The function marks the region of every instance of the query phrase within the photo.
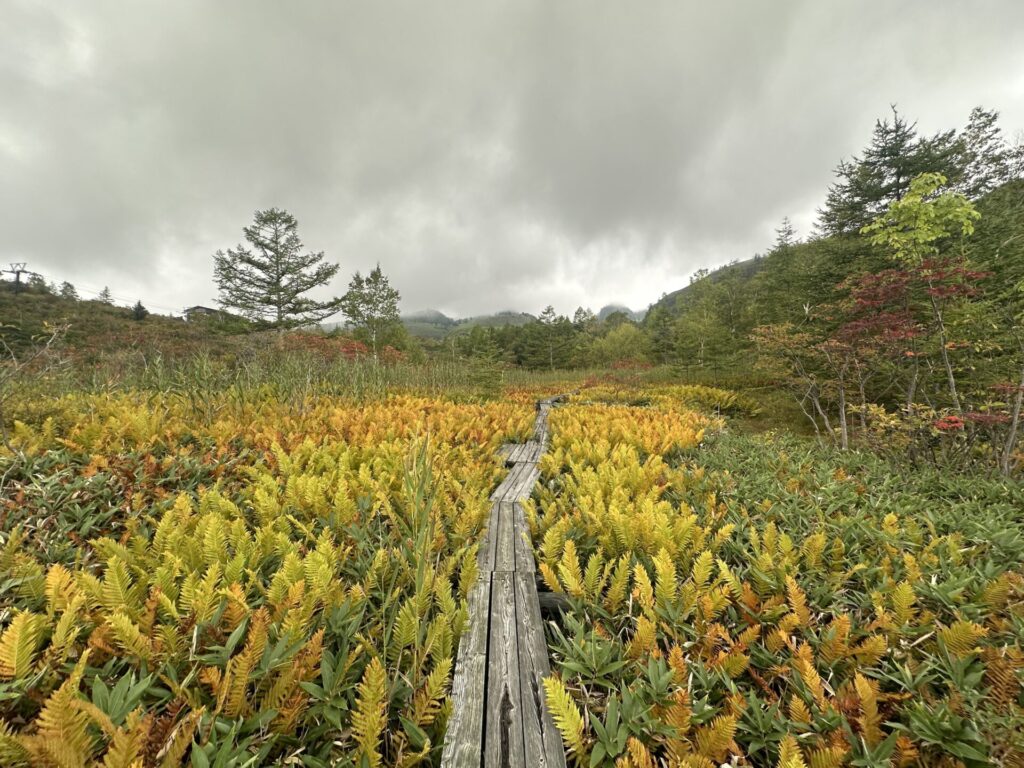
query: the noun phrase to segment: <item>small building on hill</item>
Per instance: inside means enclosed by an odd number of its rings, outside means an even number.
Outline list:
[[[184,317],[187,321],[191,321],[202,318],[211,317],[223,317],[227,314],[219,309],[196,305],[184,309],[183,312]]]

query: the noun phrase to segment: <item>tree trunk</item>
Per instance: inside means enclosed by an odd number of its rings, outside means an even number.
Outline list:
[[[1003,475],[1009,476],[1012,470],[1011,461],[1017,437],[1024,398],[1024,365],[1022,365],[1016,394],[1009,427],[1000,460],[1000,469]]]
[[[955,378],[948,353],[946,331],[944,326],[944,322],[941,310],[935,297],[930,296],[933,313],[938,328],[940,339],[940,350],[947,377],[947,382],[953,404],[958,413],[962,413],[963,411],[957,390]],[[929,291],[932,287],[932,283],[929,279]]]
[[[846,410],[846,398],[845,383],[842,377],[838,383],[838,396],[839,400],[838,404],[839,412],[840,438],[840,446],[843,451],[847,450],[849,446],[847,417]]]

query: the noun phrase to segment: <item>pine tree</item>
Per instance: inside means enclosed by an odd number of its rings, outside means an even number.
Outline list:
[[[112,297],[109,287],[105,286],[104,287],[98,296],[98,300],[103,303],[108,304],[113,304]]]
[[[349,291],[341,301],[341,309],[350,324],[367,336],[375,360],[388,332],[401,327],[398,305],[400,293],[392,287],[378,264],[365,278],[357,271],[349,284]]]
[[[646,316],[643,325],[649,334],[651,353],[658,363],[667,363],[674,359],[676,350],[675,318],[669,308],[662,302],[652,307]]]
[[[138,300],[132,309],[132,318],[136,321],[141,321],[145,320],[149,313],[140,300]]]
[[[64,281],[59,288],[59,294],[62,298],[72,300],[79,300],[79,296],[74,286],[70,282]]]
[[[38,293],[47,294],[51,292],[50,287],[43,276],[32,272],[29,277],[27,283],[30,290]]]
[[[338,271],[339,265],[324,261],[324,252],[302,253],[303,245],[297,233],[297,220],[284,210],[272,208],[256,212],[254,222],[242,230],[250,246],[241,245],[215,254],[215,278],[220,294],[219,302],[223,307],[236,310],[253,320],[262,322],[273,328],[284,329],[314,324],[338,312],[344,299],[336,297],[325,301],[318,301],[305,296],[309,291],[328,284]]]
[[[774,252],[790,247],[798,242],[795,231],[788,216],[784,217],[779,227],[775,230],[776,236],[776,240],[773,249]]]
[[[999,115],[997,111],[975,107],[971,113],[966,126],[959,139],[964,171],[961,179],[953,188],[971,200],[976,200],[1014,177],[1013,151],[1007,144],[997,123]]]
[[[835,172],[837,180],[829,187],[825,207],[819,211],[819,227],[825,235],[850,234],[857,232],[886,210],[891,203],[900,200],[909,190],[911,181],[924,172],[939,172],[956,182],[963,174],[959,144],[953,130],[923,138],[918,136],[916,126],[903,118],[893,105],[891,119],[877,120],[871,142],[860,158],[841,161]]]

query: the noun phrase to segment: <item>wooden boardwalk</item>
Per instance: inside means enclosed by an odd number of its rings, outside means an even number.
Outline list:
[[[547,444],[547,414],[557,398],[539,402],[532,440],[503,449],[510,472],[492,495],[493,506],[479,554],[480,576],[469,597],[469,625],[460,642],[452,688],[453,709],[444,744],[441,768],[564,768],[566,764],[562,742],[544,702],[543,678],[550,672],[535,578],[536,568],[528,537],[528,530],[521,501],[529,497],[539,475],[537,464]]]

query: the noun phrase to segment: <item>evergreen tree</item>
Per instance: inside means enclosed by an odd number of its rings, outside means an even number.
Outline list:
[[[643,325],[648,334],[650,350],[652,356],[656,362],[664,364],[668,363],[674,359],[676,351],[676,338],[674,326],[675,319],[670,308],[663,303],[659,303],[651,308],[644,319]],[[663,293],[662,300],[666,297]]]
[[[219,302],[223,307],[236,310],[253,320],[261,321],[274,328],[282,329],[313,324],[339,312],[343,300],[336,297],[326,301],[318,301],[305,296],[309,291],[327,284],[337,273],[339,266],[325,261],[323,252],[301,254],[303,245],[297,233],[297,220],[287,212],[276,208],[255,212],[254,222],[243,230],[248,246],[241,245],[215,254],[215,278],[220,294]]]
[[[104,287],[98,296],[98,300],[103,303],[108,304],[113,304],[112,297],[109,287],[105,286]]]
[[[150,314],[139,299],[132,308],[132,319],[136,321],[143,321]]]
[[[912,179],[924,172],[939,172],[956,181],[962,177],[961,157],[955,131],[943,132],[927,139],[917,136],[916,123],[907,122],[893,105],[892,120],[877,120],[871,142],[860,158],[841,161],[835,172],[837,180],[829,187],[825,207],[819,211],[819,227],[825,235],[852,234],[869,224],[893,202],[900,200],[908,192]]]
[[[350,323],[367,338],[376,361],[380,349],[386,344],[388,332],[394,333],[401,325],[398,306],[400,298],[399,292],[391,287],[379,264],[364,278],[359,272],[355,273],[349,285],[349,291],[341,301],[342,312]]]
[[[70,282],[64,281],[59,288],[59,294],[62,298],[72,300],[79,300],[79,296],[74,286]]]
[[[51,292],[50,287],[43,276],[35,273],[30,273],[27,283],[30,290],[37,293],[48,294]]]
[[[469,332],[458,337],[458,347],[461,354],[470,358],[488,361],[496,361],[500,355],[500,351],[494,337],[492,330],[479,325],[474,325]]]
[[[954,190],[975,201],[1005,183],[1014,177],[1014,153],[1005,140],[997,123],[999,115],[997,111],[975,107],[971,113],[966,126],[960,137],[963,169],[963,175],[958,184],[954,184]]]
[[[580,331],[591,331],[596,323],[598,319],[590,308],[578,307],[573,316],[573,325]]]
[[[775,251],[790,247],[798,242],[795,231],[788,216],[784,217],[779,227],[775,230],[776,236],[776,240],[773,249]]]

